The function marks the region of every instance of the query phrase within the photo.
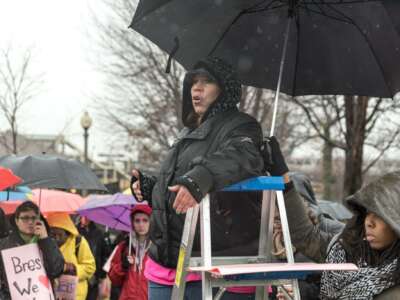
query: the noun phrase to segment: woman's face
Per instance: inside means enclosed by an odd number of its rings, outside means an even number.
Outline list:
[[[365,237],[369,244],[372,249],[377,250],[383,250],[389,247],[397,238],[396,234],[388,224],[383,221],[380,217],[373,213],[367,213],[364,223],[365,229]]]
[[[216,83],[212,82],[206,77],[202,75],[196,75],[193,80],[193,84],[191,88],[192,103],[194,110],[199,117],[202,118],[210,106],[215,102],[218,97],[220,93],[220,88]]]
[[[51,227],[50,234],[55,240],[58,246],[59,247],[60,247],[64,244],[67,239],[69,234],[64,230],[65,229],[55,227]]]
[[[136,233],[137,235],[141,236],[145,236],[148,234],[150,223],[150,218],[147,214],[139,212],[138,212],[134,214],[131,220],[132,222],[133,229]]]

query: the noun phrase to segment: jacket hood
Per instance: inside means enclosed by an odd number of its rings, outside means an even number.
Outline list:
[[[55,213],[57,214],[52,214],[48,215],[47,220],[48,223],[50,227],[55,227],[63,229],[67,231],[71,234],[75,236],[76,236],[80,235],[76,227],[72,221],[69,215],[64,213]]]
[[[356,215],[366,211],[374,213],[383,219],[396,233],[399,238],[400,236],[400,171],[396,171],[385,175],[363,187],[353,195],[346,198],[345,203]]]
[[[221,59],[214,57],[208,57],[203,60],[201,60],[195,64],[193,70],[186,73],[183,83],[182,120],[183,124],[188,127],[192,127],[187,117],[194,112],[191,95],[192,79],[191,73],[192,74],[194,70],[203,69],[210,73],[216,80],[221,90],[221,92],[216,101],[210,106],[203,119],[203,121],[212,116],[218,113],[226,111],[231,109],[235,109],[241,98],[241,84],[233,67]]]
[[[318,205],[315,196],[311,183],[310,179],[304,174],[296,172],[290,172],[289,174],[290,178],[293,183],[296,190],[302,197],[310,203],[316,205]]]

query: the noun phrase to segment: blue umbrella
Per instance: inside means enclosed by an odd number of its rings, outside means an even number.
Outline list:
[[[92,195],[88,197],[88,201],[77,211],[80,215],[86,217],[93,222],[107,226],[114,229],[130,232],[131,228],[130,213],[133,207],[138,204],[147,204],[147,202],[138,203],[133,195],[127,195],[120,193],[112,195]]]
[[[32,198],[32,191],[29,187],[23,186],[19,186],[12,190],[10,190],[0,191],[0,201],[17,200],[31,200]]]

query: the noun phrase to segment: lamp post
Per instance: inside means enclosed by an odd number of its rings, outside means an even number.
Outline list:
[[[84,130],[84,160],[85,164],[88,164],[88,135],[89,137],[88,131],[92,124],[92,119],[89,115],[87,111],[85,111],[80,121],[81,125]]]

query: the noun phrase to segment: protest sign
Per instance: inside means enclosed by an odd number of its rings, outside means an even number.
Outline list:
[[[76,276],[68,275],[61,275],[57,280],[55,291],[56,300],[75,300],[76,298],[76,288],[78,280]]]
[[[47,276],[45,271],[42,257],[37,244],[29,244],[22,246],[8,249],[1,251],[6,275],[10,293],[12,300],[54,300],[54,298],[51,283]]]

